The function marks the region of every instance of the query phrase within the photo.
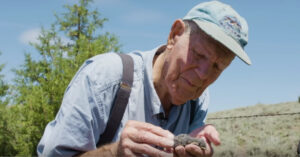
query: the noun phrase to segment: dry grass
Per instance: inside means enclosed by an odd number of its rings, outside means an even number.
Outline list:
[[[300,114],[294,115],[286,115],[280,116],[260,117],[247,118],[231,119],[207,120],[207,123],[214,124],[219,132],[222,144],[221,146],[214,148],[215,152],[214,156],[231,157],[240,157],[251,156],[260,157],[264,156],[273,157],[296,157],[297,152],[296,152],[298,143],[300,139]],[[208,114],[208,118],[215,117],[219,117],[242,116],[246,115],[269,114],[300,112],[300,103],[296,102],[288,102],[290,103],[285,103],[270,105],[259,104],[254,106]]]

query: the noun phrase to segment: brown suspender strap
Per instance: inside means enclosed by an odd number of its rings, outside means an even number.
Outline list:
[[[100,135],[100,139],[97,144],[97,147],[111,142],[119,126],[124,114],[128,101],[131,92],[131,88],[133,83],[133,74],[134,68],[133,59],[128,55],[120,53],[116,53],[121,57],[123,65],[123,72],[122,79],[121,81],[119,90],[117,92],[116,97],[114,101],[114,105],[112,107],[108,121],[105,129],[103,133],[103,134]]]
[[[194,100],[190,100],[191,109],[190,112],[190,119],[189,124],[191,125],[193,121],[195,116],[195,111],[196,113],[195,109],[196,111],[196,103],[198,103]]]

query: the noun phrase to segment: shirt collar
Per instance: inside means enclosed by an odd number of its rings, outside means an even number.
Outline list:
[[[155,116],[161,113],[163,113],[163,115],[165,115],[161,102],[157,93],[154,87],[153,80],[152,72],[153,70],[153,59],[158,49],[163,48],[164,45],[162,45],[150,51],[143,52],[142,55],[144,62],[144,83],[145,87],[144,89],[146,96],[145,94],[146,99],[145,104],[146,102],[147,107],[149,107],[152,112],[152,116]]]

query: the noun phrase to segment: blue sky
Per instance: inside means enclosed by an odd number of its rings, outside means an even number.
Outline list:
[[[257,104],[257,103],[270,104],[291,101],[296,101],[300,95],[300,38],[300,0],[294,0],[285,1],[279,0],[245,0],[241,1],[231,0],[223,0],[222,2],[229,4],[243,16],[247,19],[249,26],[249,43],[245,49],[248,53],[254,65],[248,66],[237,58],[233,62],[229,68],[225,70],[221,77],[210,87],[211,103],[209,112],[211,112]],[[123,52],[129,52],[135,50],[148,50],[165,43],[172,23],[175,19],[183,17],[193,6],[204,1],[198,1],[192,0],[184,1],[166,0],[162,1],[154,0],[150,1],[126,0],[96,0],[93,6],[101,12],[102,16],[110,20],[104,24],[104,30],[112,33],[118,36],[121,44]],[[11,0],[0,2],[0,50],[2,54],[0,57],[0,63],[7,65],[2,73],[6,75],[5,80],[10,82],[14,76],[10,69],[19,67],[24,62],[24,52],[31,52],[34,57],[37,58],[37,53],[28,43],[28,41],[35,41],[41,26],[47,28],[55,21],[54,12],[59,13],[63,12],[63,4],[73,4],[75,0],[28,0],[24,1]]]

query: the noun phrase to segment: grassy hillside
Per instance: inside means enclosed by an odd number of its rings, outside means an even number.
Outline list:
[[[260,104],[253,106],[218,112],[209,114],[208,116],[207,123],[215,125],[220,134],[222,144],[218,147],[214,147],[215,152],[215,156],[224,156],[237,157],[252,156],[259,157],[263,156],[278,157],[296,157],[297,152],[296,151],[300,138],[300,114],[276,116],[258,117],[245,118],[227,119],[210,119],[208,118],[223,117],[242,116],[268,114],[274,114],[300,112],[300,104],[297,102],[289,102],[280,104],[266,105]]]

